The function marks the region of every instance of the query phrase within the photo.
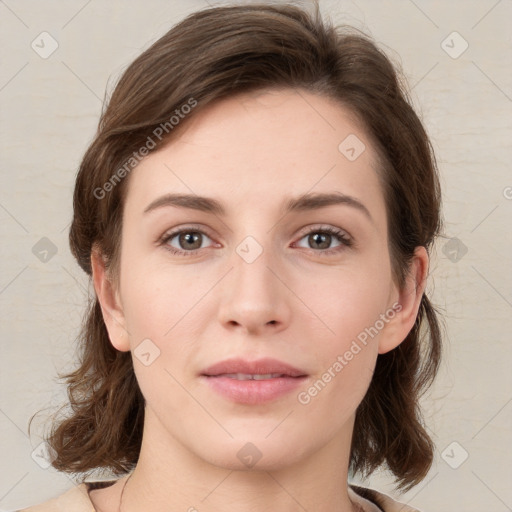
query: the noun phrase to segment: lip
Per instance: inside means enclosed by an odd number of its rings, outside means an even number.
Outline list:
[[[231,401],[238,403],[254,405],[261,404],[275,400],[301,386],[308,377],[307,373],[284,362],[270,358],[266,358],[253,361],[239,359],[230,359],[216,363],[201,372],[200,378],[212,390]],[[260,375],[273,374],[281,375],[263,380],[239,380],[226,376],[235,373]]]
[[[298,377],[307,375],[306,372],[292,366],[279,360],[271,358],[264,358],[252,361],[245,360],[240,358],[232,358],[217,363],[207,368],[201,372],[201,375],[212,376],[217,376],[223,374],[231,374],[235,373],[250,374],[264,374],[277,373],[292,377]]]

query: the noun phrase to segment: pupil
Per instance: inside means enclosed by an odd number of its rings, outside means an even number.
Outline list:
[[[315,243],[320,243],[320,245],[322,245],[321,249],[329,248],[327,247],[330,245],[329,242],[326,242],[326,240],[330,239],[330,235],[317,233],[310,236],[312,237],[310,237],[314,242]],[[319,239],[321,240],[319,242],[318,238]]]
[[[187,244],[194,244],[195,241],[197,246],[197,240],[199,240],[199,233],[195,232],[188,232],[190,233],[182,234],[180,242],[184,242]],[[200,247],[201,244],[199,242],[199,247]],[[198,248],[198,247],[191,247],[194,248]]]

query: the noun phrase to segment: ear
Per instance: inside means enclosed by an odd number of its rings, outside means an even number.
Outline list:
[[[395,314],[386,325],[379,341],[379,346],[378,353],[383,354],[390,351],[398,346],[407,336],[413,327],[416,320],[421,301],[425,288],[428,271],[429,259],[428,254],[425,247],[419,246],[415,250],[409,269],[403,289],[398,289],[396,286],[393,294],[396,300],[389,311],[393,310]]]
[[[93,281],[96,294],[100,303],[103,317],[109,336],[112,345],[119,351],[129,351],[130,349],[128,334],[125,323],[125,319],[119,295],[117,288],[109,277],[105,265],[104,259],[100,252],[96,247],[91,252],[91,264],[93,276]]]

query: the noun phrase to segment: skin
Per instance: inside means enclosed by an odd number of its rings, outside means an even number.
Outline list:
[[[377,173],[377,158],[369,139],[347,109],[330,99],[300,90],[282,89],[240,95],[216,103],[195,114],[168,145],[144,159],[130,176],[125,204],[118,280],[107,275],[99,253],[92,254],[94,284],[113,346],[120,351],[133,351],[147,337],[161,353],[148,367],[133,356],[135,372],[147,405],[141,456],[124,492],[122,512],[184,510],[239,512],[262,510],[295,511],[299,509],[344,512],[358,510],[342,482],[346,481],[355,412],[370,383],[377,356],[399,346],[414,325],[428,270],[428,257],[424,248],[417,247],[404,288],[399,289],[392,278],[384,197]],[[264,405],[238,405],[215,393],[198,379],[198,373],[213,363],[236,356],[251,360],[271,356],[304,370],[309,376],[303,390],[319,379],[365,328],[371,326],[397,302],[402,308],[306,406],[298,402],[295,391]],[[336,204],[310,211],[281,213],[284,200],[305,193],[335,191],[355,197],[366,207],[371,217],[349,204]],[[143,213],[149,204],[169,191],[217,198],[228,212],[223,216],[172,205]],[[177,236],[160,246],[158,240],[174,228],[205,232],[191,256],[173,255],[165,246],[191,252],[188,244]],[[89,493],[99,511],[117,511],[124,479],[105,489]],[[325,247],[307,237],[309,228],[340,228],[354,242],[350,248],[328,234]],[[349,161],[337,148],[349,134],[355,134],[367,147],[355,161]],[[250,264],[235,251],[247,235],[253,237],[264,251]],[[262,453],[261,459],[249,470],[236,454],[249,441]]]

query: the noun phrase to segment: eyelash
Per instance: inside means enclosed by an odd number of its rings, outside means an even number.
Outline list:
[[[343,231],[336,228],[328,227],[324,228],[313,228],[309,230],[300,237],[299,241],[311,234],[326,234],[334,236],[341,244],[341,245],[331,249],[321,249],[317,250],[313,249],[308,249],[317,255],[324,256],[329,256],[334,253],[338,253],[345,248],[353,247],[354,241]],[[197,233],[205,235],[210,238],[203,230],[190,227],[178,230],[169,233],[165,233],[159,241],[159,245],[164,246],[165,249],[175,255],[182,256],[193,256],[202,249],[195,249],[188,251],[186,251],[174,248],[168,245],[168,242],[177,236],[183,233]]]

